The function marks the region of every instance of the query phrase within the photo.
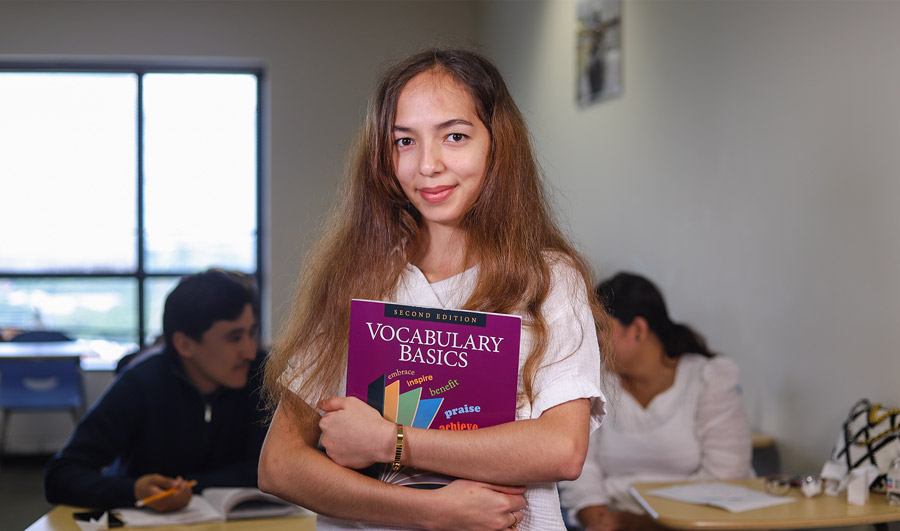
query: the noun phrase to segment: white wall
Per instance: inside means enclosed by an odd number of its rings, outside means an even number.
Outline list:
[[[500,64],[531,125],[548,178],[557,189],[569,224],[601,276],[630,268],[659,281],[676,319],[690,323],[707,336],[712,347],[736,359],[741,366],[746,407],[754,427],[777,438],[787,472],[817,472],[829,454],[841,422],[856,398],[865,397],[900,407],[900,175],[900,1],[624,0],[624,96],[580,110],[574,103],[575,2],[557,0],[545,2],[488,2],[480,15],[488,50]]]

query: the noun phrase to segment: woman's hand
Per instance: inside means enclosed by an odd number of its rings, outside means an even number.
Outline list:
[[[192,496],[191,485],[181,477],[172,478],[157,474],[147,474],[138,478],[134,485],[135,499],[140,500],[172,488],[177,489],[175,493],[148,503],[147,506],[158,512],[169,512],[181,509],[188,505]]]
[[[348,468],[361,469],[376,463],[393,462],[396,445],[397,428],[395,424],[385,419],[373,408],[354,397],[333,397],[319,401],[317,407],[326,412],[319,422],[319,427],[322,433],[320,441],[327,454],[335,463]]]
[[[314,409],[304,403],[283,401],[275,412],[260,458],[259,484],[261,489],[325,515],[335,518],[405,526],[433,530],[502,530],[528,517],[523,486],[509,487],[464,480],[455,480],[443,488],[426,490],[389,485],[346,468],[314,449],[320,437],[319,422],[323,421]],[[395,424],[381,418],[377,411],[356,399],[334,398],[320,402],[319,407],[328,412],[329,419],[324,424],[335,439],[329,443],[329,452],[349,438],[353,447],[374,444],[371,425],[385,428],[387,449],[384,459],[392,461],[396,430]],[[347,454],[364,452],[358,448]]]
[[[446,486],[432,491],[439,499],[438,503],[441,507],[442,520],[428,527],[439,531],[476,530],[504,530],[526,518],[525,514],[526,502],[524,496],[525,487],[515,487],[495,485],[467,480],[455,480]]]

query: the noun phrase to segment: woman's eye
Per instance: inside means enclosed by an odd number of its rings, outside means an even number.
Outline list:
[[[411,138],[400,138],[395,140],[395,144],[399,147],[405,147],[411,145],[412,145],[413,141]]]
[[[448,139],[453,142],[459,142],[463,141],[466,137],[466,135],[465,134],[457,133],[453,133],[448,136]]]

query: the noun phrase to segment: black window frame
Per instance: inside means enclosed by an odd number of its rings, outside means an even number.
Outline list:
[[[138,348],[144,348],[147,344],[145,282],[152,278],[175,279],[197,272],[197,270],[179,270],[162,273],[146,272],[144,266],[145,242],[144,219],[144,195],[143,86],[145,74],[173,73],[192,74],[252,74],[257,78],[256,93],[257,102],[256,129],[256,250],[256,267],[254,272],[245,272],[254,278],[257,285],[259,308],[263,308],[264,286],[264,251],[263,199],[264,151],[263,117],[266,111],[264,94],[265,72],[262,67],[250,66],[207,65],[188,63],[170,63],[164,62],[143,64],[126,62],[54,61],[20,61],[0,60],[0,73],[86,73],[135,74],[137,78],[137,92],[135,104],[137,134],[136,139],[136,172],[137,260],[135,270],[131,272],[78,272],[52,271],[31,273],[4,270],[0,265],[0,279],[135,279],[137,283],[136,311]],[[258,322],[258,330],[262,330],[262,323]],[[261,320],[263,315],[258,315],[256,319]]]

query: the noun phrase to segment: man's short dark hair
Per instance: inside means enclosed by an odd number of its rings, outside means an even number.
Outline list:
[[[180,332],[197,341],[201,340],[204,333],[218,321],[226,320],[231,321],[236,320],[244,310],[247,304],[251,305],[254,315],[258,315],[256,293],[251,276],[219,269],[211,269],[207,271],[183,277],[179,283],[166,298],[163,316],[163,331],[167,345],[173,346],[172,338],[176,332]]]

